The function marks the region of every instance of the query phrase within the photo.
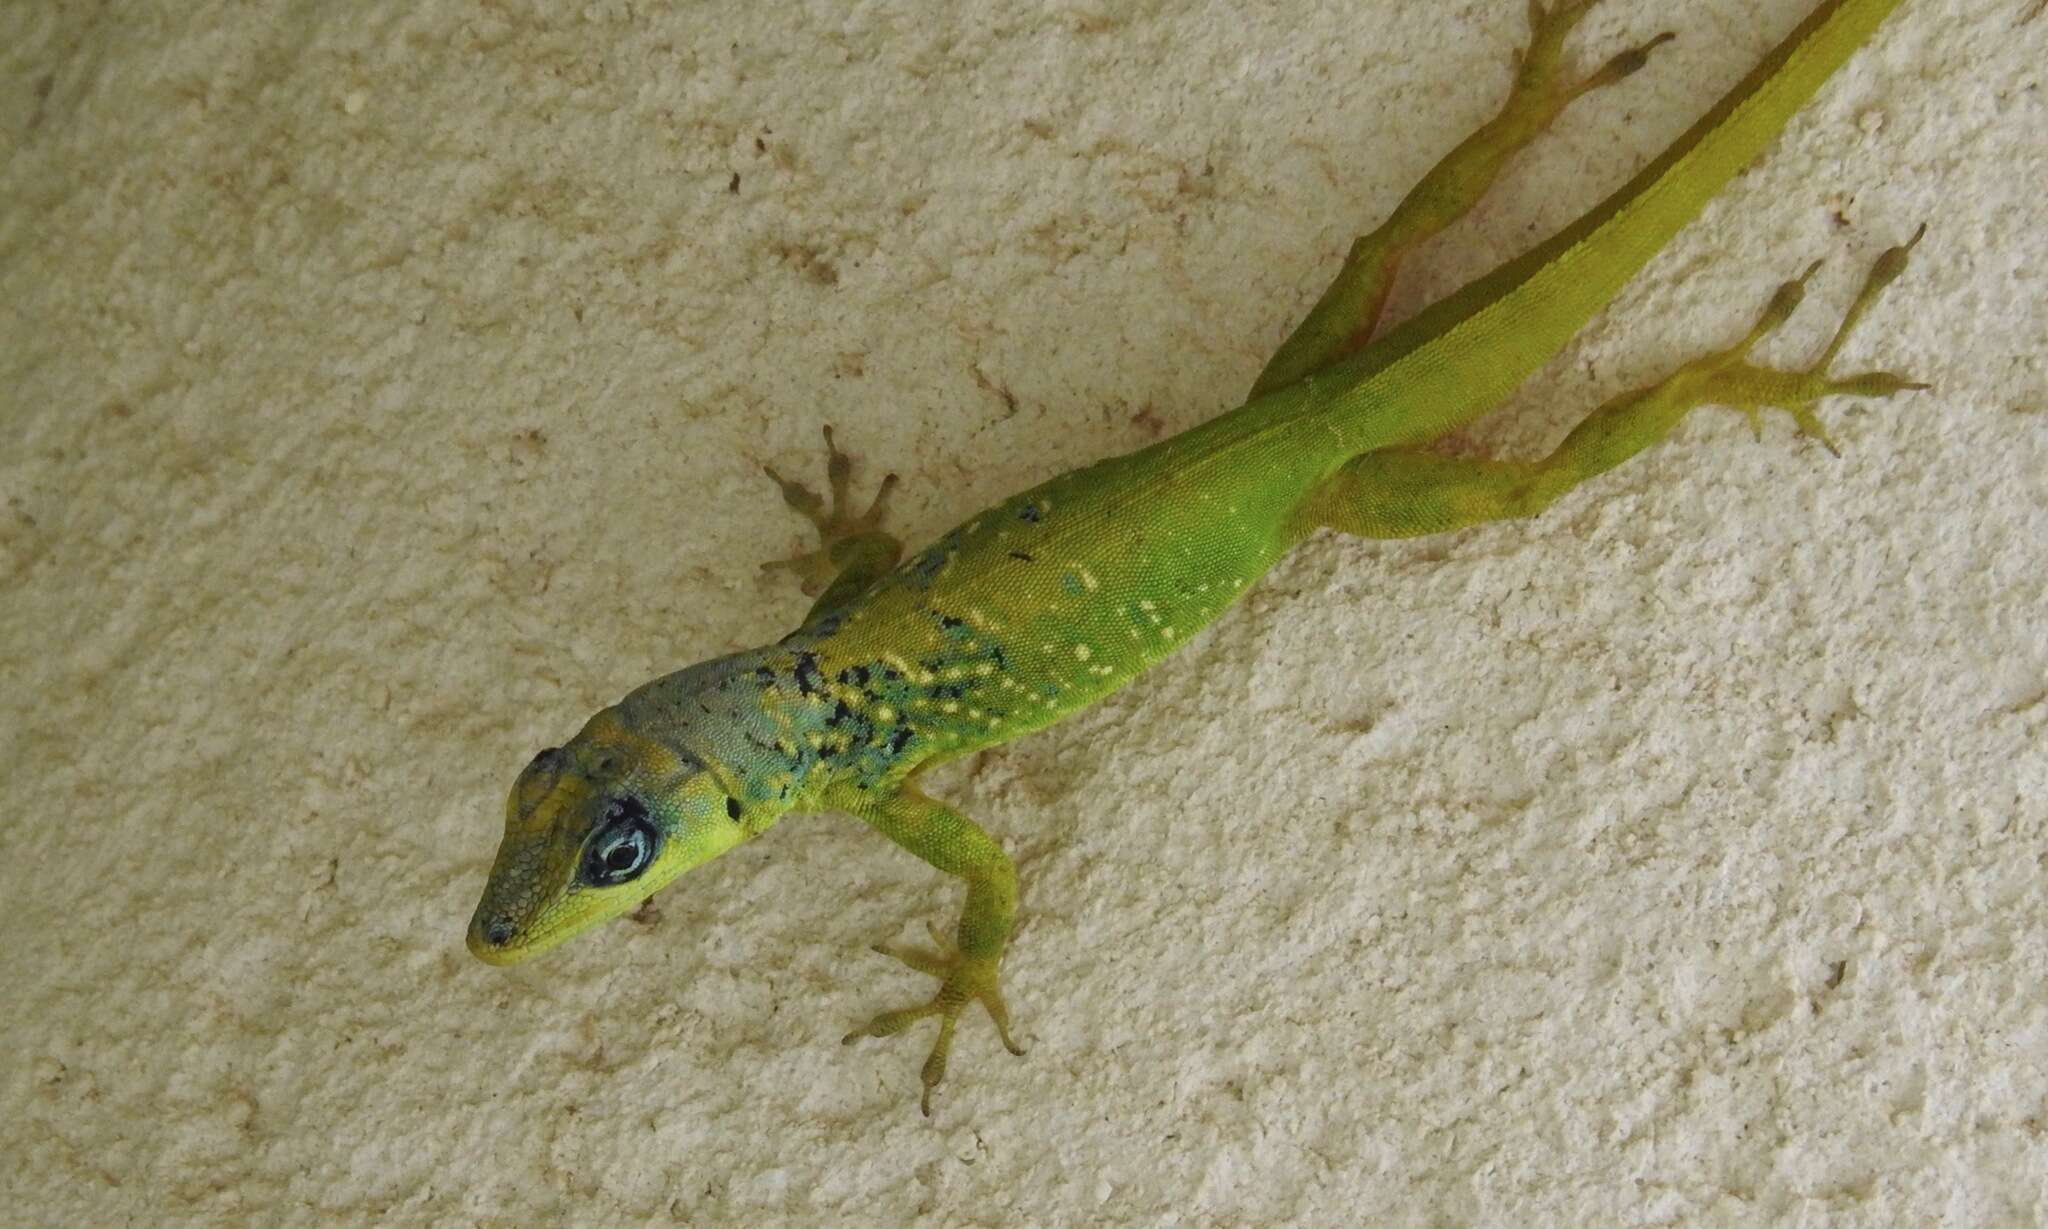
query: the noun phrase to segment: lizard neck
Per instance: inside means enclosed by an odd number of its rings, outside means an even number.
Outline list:
[[[922,673],[908,663],[853,658],[834,644],[831,636],[809,628],[774,644],[687,667],[637,688],[615,707],[616,717],[634,732],[704,762],[730,793],[767,822],[787,810],[815,810],[824,805],[825,792],[837,785],[859,790],[882,789],[902,779],[939,741],[916,717],[933,705],[930,686],[916,681]]]
[[[804,808],[822,786],[819,732],[826,716],[798,681],[799,661],[780,646],[769,646],[699,663],[649,681],[626,696],[610,712],[632,732],[701,761],[764,827],[786,810]]]

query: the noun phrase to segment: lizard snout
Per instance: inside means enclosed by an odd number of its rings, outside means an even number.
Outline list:
[[[507,950],[517,937],[518,928],[510,918],[499,916],[487,916],[480,910],[469,927],[466,938],[468,948],[473,955],[487,963],[504,964],[516,960],[516,953]]]

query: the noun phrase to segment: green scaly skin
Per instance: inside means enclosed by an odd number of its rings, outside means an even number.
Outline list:
[[[968,886],[953,940],[938,951],[883,949],[940,980],[932,1000],[878,1016],[846,1039],[888,1035],[935,1015],[940,1033],[922,1072],[926,1113],[965,1005],[981,1003],[1014,1053],[997,973],[1019,906],[1015,870],[999,844],[963,815],[916,788],[922,768],[1030,733],[1094,703],[1175,651],[1317,527],[1394,538],[1536,513],[1562,492],[1657,442],[1702,403],[1787,410],[1800,430],[1827,442],[1812,408],[1826,394],[1880,396],[1919,386],[1884,372],[1833,378],[1825,370],[1874,296],[1904,268],[1907,244],[1881,258],[1823,357],[1809,369],[1783,372],[1750,364],[1748,350],[1793,311],[1805,279],[1784,286],[1748,338],[1598,409],[1548,457],[1534,462],[1458,460],[1418,450],[1491,408],[1559,349],[1738,170],[1762,151],[1798,109],[1902,0],[1827,0],[1742,82],[1637,178],[1553,239],[1371,341],[1393,268],[1404,253],[1472,208],[1510,155],[1536,137],[1573,99],[1633,74],[1664,35],[1573,81],[1562,68],[1562,43],[1596,0],[1530,2],[1532,40],[1500,116],[1447,156],[1383,226],[1355,244],[1334,285],[1277,354],[1243,407],[1146,449],[1065,474],[986,510],[898,566],[899,543],[880,528],[881,501],[858,517],[845,510],[850,463],[828,440],[832,505],[776,475],[789,504],[818,523],[824,546],[786,565],[823,594],[800,629],[776,644],[690,667],[644,685],[529,765],[511,792],[504,839],[468,934],[471,951],[493,964],[519,961],[632,907],[683,872],[762,832],[787,812],[844,809]]]

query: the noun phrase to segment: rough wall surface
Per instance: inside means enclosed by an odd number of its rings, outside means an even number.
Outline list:
[[[1537,520],[1398,545],[1318,538],[1179,657],[1096,711],[948,770],[933,786],[1005,837],[1023,870],[1029,919],[1008,969],[1029,1058],[1013,1061],[971,1020],[930,1122],[914,1110],[925,1035],[842,1050],[839,1033],[924,983],[864,949],[956,907],[941,878],[840,816],[802,817],[668,889],[654,912],[507,973],[472,962],[460,944],[517,767],[645,677],[785,631],[803,600],[755,570],[801,541],[758,467],[814,465],[819,423],[906,481],[898,524],[922,540],[1008,491],[1227,409],[1358,231],[1496,103],[1524,23],[1520,2],[843,4],[285,1],[0,7],[0,750],[0,976],[11,1059],[0,1063],[0,1221],[9,1225],[2037,1225],[2048,1221],[2048,200],[2048,21],[2029,0],[1917,0],[1588,333],[1467,444],[1537,452],[1597,402],[1739,332],[1779,279],[1828,260],[1777,355],[1809,352],[1873,255],[1927,219],[1931,233],[1848,357],[1921,374],[1937,392],[1825,412],[1845,457],[1715,411]],[[1404,314],[1569,220],[1684,127],[1806,11],[1808,0],[1609,0],[1582,32],[1584,59],[1669,27],[1680,36],[1629,84],[1578,105],[1468,222],[1420,255],[1396,296]]]

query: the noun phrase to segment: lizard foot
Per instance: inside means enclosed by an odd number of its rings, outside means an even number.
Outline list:
[[[1564,44],[1570,34],[1602,0],[1529,0],[1530,44],[1517,56],[1518,91],[1536,95],[1549,95],[1567,101],[1623,80],[1642,69],[1656,48],[1676,37],[1666,31],[1613,56],[1600,68],[1575,83],[1566,81],[1561,64]]]
[[[1022,1056],[1025,1052],[1010,1035],[1008,1010],[999,986],[998,957],[965,958],[934,926],[930,929],[939,951],[879,944],[872,949],[941,980],[936,996],[920,1005],[880,1013],[841,1040],[848,1045],[864,1037],[888,1037],[929,1016],[939,1016],[939,1034],[921,1070],[923,1089],[919,1107],[929,1117],[932,1092],[945,1076],[950,1046],[957,1021],[969,1002],[979,1002],[989,1014],[1006,1049],[1013,1055]]]
[[[772,467],[764,465],[763,469],[780,489],[785,502],[817,527],[821,546],[786,559],[761,564],[763,572],[788,571],[797,575],[804,594],[816,597],[840,574],[845,561],[834,554],[840,546],[860,540],[883,539],[900,549],[894,538],[880,530],[888,499],[899,482],[896,473],[886,474],[867,510],[856,515],[847,507],[853,460],[836,447],[831,426],[822,428],[828,454],[827,471],[830,494],[829,510],[825,499],[799,482],[785,478]]]
[[[1876,261],[1821,357],[1804,369],[1780,370],[1755,366],[1747,360],[1752,348],[1788,320],[1803,299],[1805,284],[1819,266],[1817,261],[1796,279],[1781,286],[1748,336],[1731,348],[1678,373],[1704,382],[1698,400],[1721,402],[1746,415],[1756,438],[1761,439],[1763,410],[1770,407],[1790,415],[1799,434],[1813,438],[1834,455],[1841,455],[1814,411],[1818,401],[1827,396],[1883,397],[1932,386],[1892,372],[1868,371],[1837,378],[1827,371],[1862,317],[1886,287],[1905,270],[1911,250],[1926,233],[1924,224],[1907,243],[1888,249]]]

